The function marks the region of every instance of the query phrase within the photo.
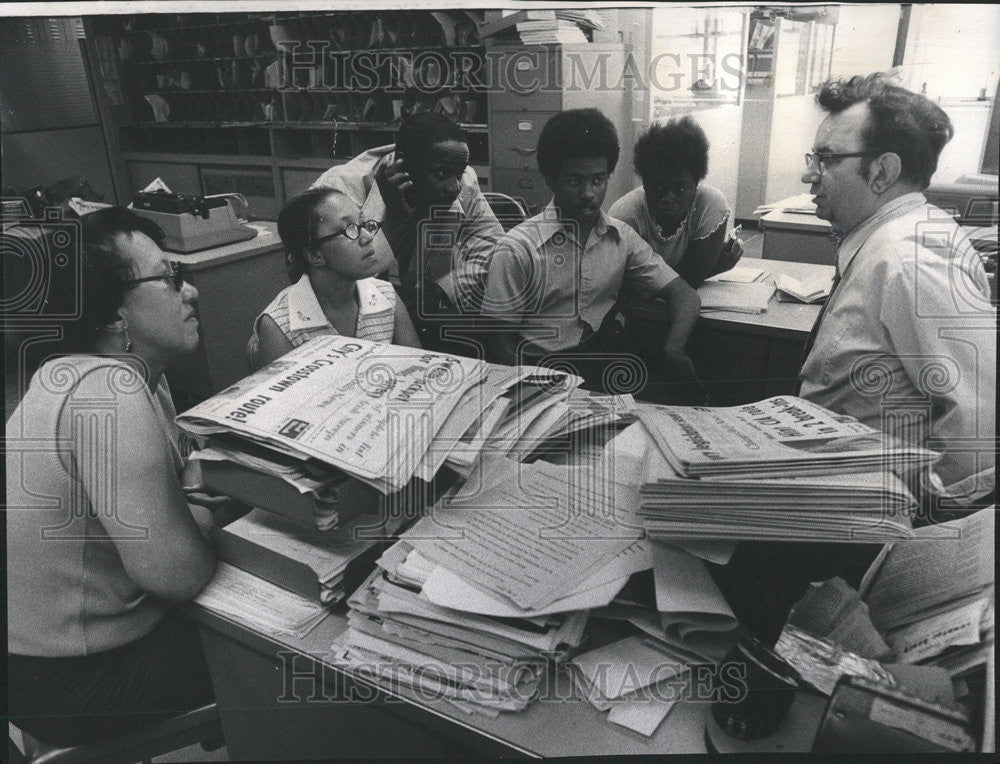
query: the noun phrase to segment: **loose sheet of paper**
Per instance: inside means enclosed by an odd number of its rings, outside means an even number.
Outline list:
[[[519,478],[485,489],[474,496],[446,505],[442,503],[403,536],[420,553],[476,585],[505,596],[521,608],[542,608],[576,588],[580,579],[589,576],[629,546],[641,536],[641,528],[617,516],[617,498],[613,484],[595,468],[559,466],[540,462],[520,466]]]

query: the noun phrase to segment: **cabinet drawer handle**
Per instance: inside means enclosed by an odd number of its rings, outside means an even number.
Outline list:
[[[536,152],[536,148],[532,147],[531,148],[521,147],[511,147],[511,149],[517,153],[522,156],[531,156]]]

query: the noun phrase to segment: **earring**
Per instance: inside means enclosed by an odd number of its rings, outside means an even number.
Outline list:
[[[130,353],[133,348],[133,344],[129,335],[127,322],[123,320],[122,325],[123,332],[125,337],[125,344],[124,353]]]

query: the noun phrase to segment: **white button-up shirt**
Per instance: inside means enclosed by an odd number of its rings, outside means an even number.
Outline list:
[[[928,203],[920,193],[911,193],[889,202],[847,235],[838,248],[838,268],[842,280],[828,302],[811,350],[801,370],[801,395],[827,408],[853,416],[874,427],[943,453],[929,475],[933,490],[961,501],[993,490],[995,463],[996,349],[995,332],[996,310],[991,306],[988,281],[980,259],[958,225],[944,212]]]

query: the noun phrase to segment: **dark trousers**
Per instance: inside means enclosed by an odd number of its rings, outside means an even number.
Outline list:
[[[126,646],[81,657],[47,658],[12,654],[8,656],[8,698],[10,721],[22,730],[46,743],[68,746],[121,735],[210,703],[214,696],[196,624],[169,613],[153,632]]]

